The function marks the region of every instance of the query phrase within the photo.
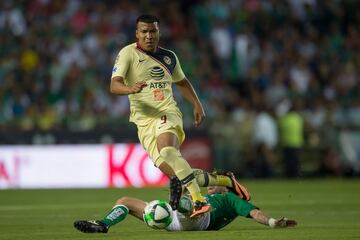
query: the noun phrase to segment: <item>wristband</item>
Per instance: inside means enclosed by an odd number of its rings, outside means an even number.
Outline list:
[[[268,224],[271,228],[275,228],[276,226],[276,219],[272,218],[269,218],[268,223]]]

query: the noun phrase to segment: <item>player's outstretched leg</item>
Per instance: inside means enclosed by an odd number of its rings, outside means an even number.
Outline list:
[[[210,204],[201,193],[200,190],[199,186],[195,177],[193,173],[192,173],[185,178],[181,180],[181,182],[186,188],[190,193],[194,205],[193,212],[190,216],[190,218],[199,218],[203,216],[207,213],[211,211],[211,206]]]
[[[223,172],[215,171],[211,173],[209,173],[200,169],[194,169],[194,174],[199,185],[199,186],[203,187],[212,186],[222,186],[226,187],[237,195],[244,200],[248,201],[251,199],[250,192],[241,184],[237,181],[233,173],[228,171],[227,172]]]
[[[175,174],[181,182],[186,188],[189,192],[192,198],[194,205],[194,209],[193,214],[189,217],[192,218],[199,217],[203,215],[211,210],[211,206],[202,195],[199,186],[195,177],[193,171],[190,166],[184,158],[183,159],[179,150],[172,146],[165,146],[160,151],[160,156],[167,165],[171,167]],[[162,169],[161,163],[158,168]]]
[[[236,194],[241,198],[246,201],[250,201],[251,200],[251,196],[249,191],[241,184],[236,180],[235,175],[231,172],[226,172],[225,175],[231,178],[232,183],[232,187],[227,187],[228,189]]]
[[[80,231],[86,233],[107,233],[110,227],[124,220],[128,214],[129,212],[129,208],[119,202],[121,202],[127,201],[122,199],[118,199],[118,204],[116,204],[104,218],[100,220],[79,220],[74,222],[74,227]],[[126,199],[128,198],[123,198]]]
[[[84,233],[107,233],[108,231],[108,226],[98,220],[79,220],[74,222],[74,227],[80,231]]]
[[[180,200],[182,195],[183,189],[181,181],[175,176],[172,176],[170,180],[170,198],[169,203],[171,206],[173,210],[176,210],[178,208]],[[194,203],[194,207],[195,211],[193,213],[190,217],[197,218],[197,217],[201,217],[202,214],[208,212],[206,211],[210,211],[202,208],[207,208],[208,203],[206,202],[195,201]],[[203,213],[198,213],[200,209],[200,211],[204,211]],[[196,212],[199,214],[194,214]]]

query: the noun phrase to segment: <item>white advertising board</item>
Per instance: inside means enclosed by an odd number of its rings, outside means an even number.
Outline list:
[[[18,146],[6,145],[0,146],[0,189],[13,188],[81,188],[104,187],[122,187],[133,186],[137,187],[148,186],[162,186],[167,184],[168,180],[153,164],[143,149],[140,144],[125,144],[103,145],[93,144],[95,145],[50,145],[42,146],[22,145]]]

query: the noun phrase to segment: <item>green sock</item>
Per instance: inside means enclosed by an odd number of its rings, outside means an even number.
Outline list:
[[[129,211],[129,209],[124,205],[115,205],[112,209],[101,221],[103,223],[110,227],[111,226],[116,224],[120,222],[125,219]]]

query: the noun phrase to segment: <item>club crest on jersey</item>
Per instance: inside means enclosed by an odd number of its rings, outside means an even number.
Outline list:
[[[157,66],[156,66],[152,68],[150,72],[150,75],[152,79],[157,80],[161,80],[163,79],[165,75],[164,71],[161,67]]]
[[[169,65],[171,64],[171,58],[167,56],[163,56],[165,57],[163,59],[166,64]]]

